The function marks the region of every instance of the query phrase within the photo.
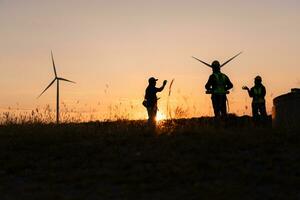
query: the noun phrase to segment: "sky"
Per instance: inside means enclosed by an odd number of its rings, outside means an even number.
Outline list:
[[[113,0],[109,1],[99,0],[25,0],[0,0],[0,67],[1,71],[0,86],[0,111],[19,109],[23,111],[29,111],[37,107],[55,106],[55,87],[50,88],[42,97],[36,98],[54,77],[51,61],[50,52],[53,52],[59,76],[75,81],[77,84],[61,83],[61,101],[67,108],[89,115],[95,115],[99,118],[111,117],[112,113],[128,114],[129,118],[145,118],[146,113],[141,103],[143,98],[148,78],[152,76],[159,78],[158,85],[166,78],[169,82],[175,78],[172,95],[168,97],[168,87],[160,95],[159,106],[161,112],[166,112],[166,105],[168,98],[172,109],[191,117],[195,116],[212,115],[210,97],[205,94],[204,86],[212,71],[190,57],[195,56],[209,63],[216,59],[221,63],[242,50],[243,54],[222,69],[223,73],[227,74],[235,86],[228,98],[231,112],[241,115],[250,113],[251,100],[241,88],[243,85],[252,86],[255,75],[261,75],[267,90],[267,106],[270,114],[272,107],[272,99],[277,96],[289,92],[291,88],[300,87],[298,56],[300,51],[300,2],[296,0],[254,0],[250,1],[234,0],[223,1],[207,0]]]

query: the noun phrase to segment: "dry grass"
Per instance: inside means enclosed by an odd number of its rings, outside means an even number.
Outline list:
[[[71,123],[59,125],[34,123],[21,125],[9,124],[0,127],[0,175],[0,193],[1,199],[46,199],[176,199],[299,199],[300,195],[298,188],[300,181],[299,143],[300,139],[298,132],[288,132],[272,129],[269,125],[262,127],[255,127],[247,117],[239,118],[232,116],[227,121],[215,121],[209,118],[174,120],[160,123],[157,131],[153,132],[145,126],[146,121],[127,121],[83,123]]]
[[[101,120],[102,121],[109,121],[128,120],[134,118],[133,114],[135,113],[137,109],[136,106],[130,105],[123,105],[122,103],[112,104],[107,107],[107,112],[98,114],[96,108],[92,108],[87,111],[82,111],[73,106],[66,106],[68,105],[62,101],[61,107],[60,118],[60,122],[65,123],[76,123]],[[27,124],[50,124],[56,122],[56,110],[50,107],[50,105],[46,105],[45,107],[39,107],[29,111],[19,111],[19,109],[14,109],[8,108],[8,110],[4,112],[0,113],[0,125]]]

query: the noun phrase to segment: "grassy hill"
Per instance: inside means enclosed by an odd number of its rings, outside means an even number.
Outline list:
[[[162,199],[293,199],[300,199],[300,137],[298,132],[289,132],[282,130],[273,130],[269,124],[262,126],[254,126],[249,118],[245,117],[239,118],[233,117],[225,121],[218,121],[208,118],[177,120],[160,123],[155,133],[148,129],[143,121],[94,122],[89,123],[54,125],[33,124],[21,125],[8,125],[0,127],[0,200],[13,199],[31,200],[36,199]]]

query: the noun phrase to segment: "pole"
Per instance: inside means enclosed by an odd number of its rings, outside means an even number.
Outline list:
[[[59,80],[57,80],[57,99],[56,104],[57,102],[56,109],[56,123],[59,124]]]

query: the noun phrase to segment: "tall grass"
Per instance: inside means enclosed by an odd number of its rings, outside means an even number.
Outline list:
[[[107,121],[130,120],[138,120],[147,118],[147,114],[146,110],[141,103],[142,100],[137,99],[133,101],[124,100],[120,100],[109,104],[99,101],[96,105],[88,103],[83,103],[78,100],[74,102],[61,102],[60,121],[63,123],[73,123],[95,121]],[[211,103],[207,101],[201,102],[191,98],[193,94],[187,95],[181,94],[180,90],[171,95],[172,84],[170,85],[168,93],[163,93],[158,103],[159,111],[168,119],[173,119],[190,118],[211,115],[212,113]],[[56,112],[55,107],[51,107],[50,105],[45,105],[44,107],[40,107],[30,110],[15,109],[9,108],[6,111],[0,112],[0,124],[28,124],[41,123],[45,124],[54,123],[56,118]],[[249,109],[245,106],[245,110]],[[209,112],[205,111],[209,110]]]
[[[104,111],[98,108],[82,109],[76,109],[76,106],[69,106],[65,103],[63,101],[61,105],[60,120],[61,123],[74,123],[94,121],[112,121],[125,120],[136,119],[135,116],[136,112],[138,112],[137,106],[132,104],[126,105],[121,102],[116,104],[110,104]],[[54,123],[56,119],[56,109],[53,109],[50,105],[46,105],[46,106],[24,111],[17,109],[8,108],[6,111],[0,112],[0,125],[21,124],[45,124]]]

